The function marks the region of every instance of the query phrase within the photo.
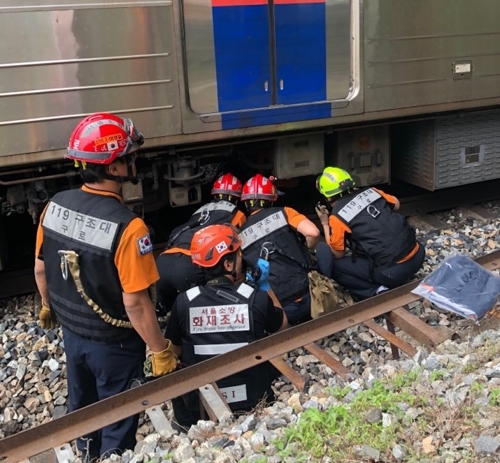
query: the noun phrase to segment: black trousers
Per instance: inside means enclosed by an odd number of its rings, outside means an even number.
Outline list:
[[[405,262],[399,263],[387,268],[372,268],[371,262],[367,258],[358,257],[353,261],[352,256],[347,256],[336,260],[327,242],[320,242],[317,246],[317,252],[316,256],[320,272],[333,279],[345,288],[353,295],[362,300],[374,296],[378,288],[382,285],[391,289],[407,283],[422,266],[425,258],[425,247],[419,242],[419,248],[414,256]]]
[[[74,411],[127,390],[132,379],[144,377],[143,371],[146,349],[144,342],[136,333],[132,334],[129,341],[111,344],[99,344],[80,338],[63,328],[64,345],[67,361],[67,377],[69,400],[69,412]],[[127,449],[134,449],[136,442],[136,434],[138,425],[139,415],[135,415],[88,434],[77,440],[77,448],[90,459],[106,458],[113,453],[120,454]]]
[[[288,321],[290,325],[295,325],[311,320],[311,297],[308,291],[300,300],[292,302],[282,308],[287,316]]]
[[[156,288],[158,308],[160,315],[164,315],[170,311],[175,300],[179,292],[187,291],[191,287],[205,284],[206,280],[203,271],[192,263],[191,257],[181,253],[171,253],[167,254],[162,254],[156,259],[156,263],[160,277],[160,280],[156,283]]]

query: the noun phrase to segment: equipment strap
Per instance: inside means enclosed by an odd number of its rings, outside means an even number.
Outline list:
[[[79,256],[75,251],[67,250],[59,250],[58,252],[61,257],[61,271],[64,279],[67,280],[68,274],[68,269],[74,281],[77,291],[82,298],[103,321],[116,327],[132,329],[133,327],[130,321],[119,320],[112,317],[101,309],[98,304],[93,301],[86,293],[81,280],[80,275]]]
[[[266,249],[267,255],[271,254],[272,252],[276,252],[281,255],[296,263],[306,270],[315,270],[317,266],[313,266],[307,265],[301,262],[297,259],[290,255],[286,253],[274,243],[269,242],[265,242],[262,247],[261,254],[262,256],[262,250]],[[265,244],[272,244],[272,249],[267,248],[269,247],[264,248]],[[267,256],[265,258],[267,261]]]

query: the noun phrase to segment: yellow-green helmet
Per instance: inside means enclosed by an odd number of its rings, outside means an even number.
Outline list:
[[[353,188],[355,185],[349,173],[342,169],[335,167],[326,167],[316,181],[316,187],[321,194],[328,198],[344,193]]]

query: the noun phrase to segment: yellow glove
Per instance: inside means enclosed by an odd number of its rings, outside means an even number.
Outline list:
[[[152,373],[154,377],[158,377],[173,372],[177,367],[177,357],[171,350],[171,341],[167,339],[167,345],[165,349],[159,352],[152,352],[151,359]]]
[[[39,316],[40,325],[42,329],[53,329],[57,327],[58,325],[57,323],[52,317],[51,311],[49,307],[42,302],[42,306],[40,311]]]
[[[318,203],[315,208],[315,210],[322,225],[327,225],[329,222],[329,215],[327,207]]]

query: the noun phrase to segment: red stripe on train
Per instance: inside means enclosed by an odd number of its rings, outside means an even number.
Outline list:
[[[325,3],[325,0],[275,0],[274,3],[275,4],[302,4],[321,3]]]
[[[269,1],[265,0],[212,0],[212,5],[213,7],[236,6],[242,6],[263,5],[267,5]]]
[[[215,7],[243,6],[262,5],[267,5],[269,0],[212,0],[212,6]],[[275,0],[273,4],[302,4],[321,3],[325,3],[325,0]]]

